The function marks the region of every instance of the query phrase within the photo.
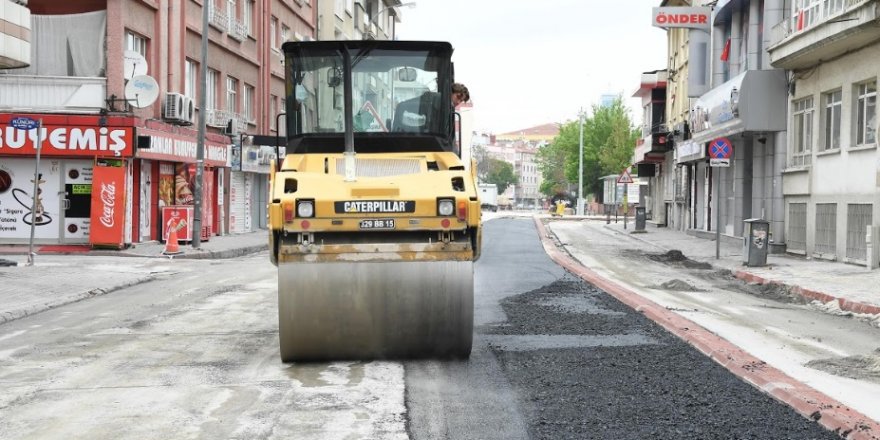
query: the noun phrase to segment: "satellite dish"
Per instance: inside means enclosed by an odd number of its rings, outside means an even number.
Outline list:
[[[124,77],[129,80],[135,76],[146,75],[148,68],[147,60],[138,52],[130,50],[126,50],[124,53]]]
[[[137,108],[141,108],[146,107],[154,103],[159,94],[159,88],[158,84],[152,77],[145,75],[133,76],[125,88],[125,97],[131,105]]]

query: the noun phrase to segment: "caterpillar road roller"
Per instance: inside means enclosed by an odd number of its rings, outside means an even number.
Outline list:
[[[471,352],[473,323],[473,264],[480,255],[481,237],[480,209],[473,167],[465,168],[456,139],[456,117],[450,93],[453,81],[452,48],[448,42],[366,41],[287,42],[283,46],[286,87],[285,110],[286,134],[271,176],[269,213],[271,262],[278,267],[279,332],[281,358],[284,362],[357,359],[464,358]]]

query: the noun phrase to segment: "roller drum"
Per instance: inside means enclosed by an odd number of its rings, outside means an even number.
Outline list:
[[[473,325],[473,261],[462,261],[397,262],[365,262],[279,263],[279,331],[282,361],[297,361],[428,358],[467,358],[471,352]]]

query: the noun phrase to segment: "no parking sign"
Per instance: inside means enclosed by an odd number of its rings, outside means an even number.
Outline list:
[[[708,150],[710,161],[710,167],[729,167],[733,151],[733,145],[729,139],[723,137],[721,138],[717,138],[710,142]]]

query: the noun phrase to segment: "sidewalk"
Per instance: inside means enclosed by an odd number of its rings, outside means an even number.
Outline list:
[[[137,244],[125,250],[92,250],[86,246],[35,246],[36,254],[33,266],[26,266],[28,245],[0,246],[0,263],[17,263],[11,266],[0,264],[0,324],[66,304],[151,281],[163,276],[194,270],[193,264],[175,263],[178,259],[210,259],[233,258],[262,251],[268,248],[267,231],[258,231],[252,233],[211,237],[210,241],[203,241],[199,250],[193,249],[190,244],[181,244],[180,249],[183,253],[172,258],[162,255],[164,244],[155,242]],[[270,264],[267,256],[265,264]]]
[[[802,296],[812,301],[820,301],[826,310],[832,313],[846,312],[875,315],[880,314],[880,270],[869,271],[866,267],[837,262],[810,260],[802,257],[783,254],[769,254],[766,267],[747,267],[743,265],[743,245],[731,245],[722,240],[720,248],[720,259],[715,260],[716,250],[715,241],[700,238],[678,231],[648,226],[645,233],[633,234],[634,224],[630,223],[627,230],[623,229],[623,222],[607,224],[603,221],[599,222],[592,221],[587,223],[594,227],[598,225],[630,239],[640,241],[655,247],[659,253],[677,249],[692,260],[708,263],[717,268],[730,270],[736,277],[745,281],[761,284],[775,283],[787,286],[791,292]]]

